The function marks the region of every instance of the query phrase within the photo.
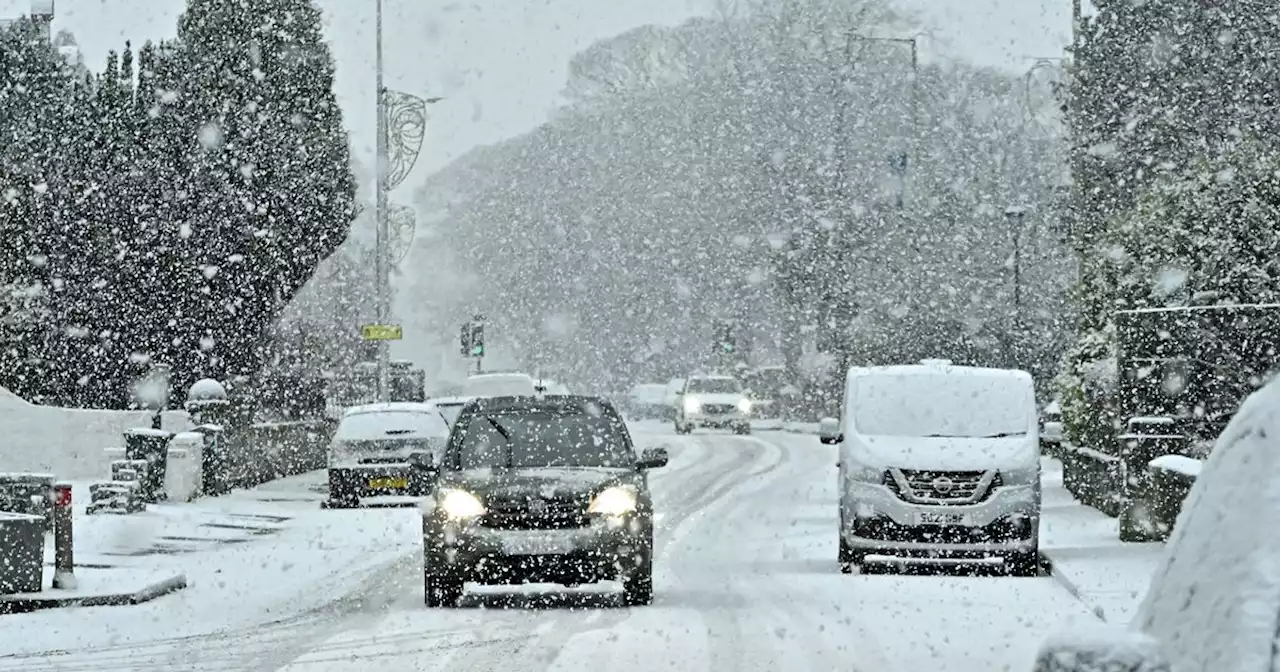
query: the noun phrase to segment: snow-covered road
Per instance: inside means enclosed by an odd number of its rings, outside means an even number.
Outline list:
[[[595,588],[541,592],[486,589],[470,595],[457,611],[423,608],[414,512],[394,509],[324,512],[324,524],[298,553],[314,556],[308,563],[334,562],[331,572],[301,583],[265,563],[261,576],[226,577],[242,589],[234,600],[198,588],[140,607],[77,610],[3,622],[36,632],[41,625],[63,629],[63,653],[0,659],[0,670],[281,670],[297,672],[383,668],[432,671],[725,670],[992,671],[1029,669],[1033,651],[1048,631],[1094,617],[1051,578],[839,575],[835,563],[835,452],[811,436],[789,434],[668,436],[658,427],[640,425],[635,430],[639,445],[670,444],[671,466],[653,474],[653,489],[659,515],[655,605],[634,609],[618,608],[611,592]],[[260,544],[263,555],[289,538],[285,536]]]

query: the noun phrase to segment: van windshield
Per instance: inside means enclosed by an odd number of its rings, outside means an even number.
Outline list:
[[[1018,379],[956,374],[865,377],[858,380],[853,405],[854,420],[857,434],[882,436],[990,438],[1025,435],[1036,412],[1032,396]]]

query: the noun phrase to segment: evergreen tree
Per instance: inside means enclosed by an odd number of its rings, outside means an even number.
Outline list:
[[[208,285],[210,292],[205,317],[214,333],[215,348],[231,370],[248,373],[256,371],[263,356],[262,347],[271,326],[284,306],[346,237],[353,216],[354,182],[349,165],[347,138],[332,89],[334,66],[321,34],[320,13],[309,0],[191,0],[179,26],[185,72],[178,86],[188,120],[200,141],[193,154],[191,185],[199,209],[187,220],[200,265],[220,270]]]
[[[48,399],[57,392],[53,375],[59,363],[51,347],[61,326],[57,317],[49,312],[61,283],[60,272],[51,262],[52,253],[63,234],[60,167],[75,150],[64,142],[68,129],[72,75],[30,22],[23,20],[0,30],[0,139],[0,227],[0,357],[0,385],[30,399]]]

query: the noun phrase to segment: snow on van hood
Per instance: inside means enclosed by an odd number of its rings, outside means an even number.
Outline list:
[[[876,468],[897,468],[919,470],[951,470],[958,471],[1024,467],[1037,462],[1039,455],[1038,439],[1033,434],[1013,437],[991,438],[868,436],[853,436],[855,459]]]

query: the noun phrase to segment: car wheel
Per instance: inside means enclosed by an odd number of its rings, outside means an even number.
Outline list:
[[[683,424],[676,420],[674,427],[676,434],[689,434],[692,429],[688,426]]]
[[[625,576],[623,582],[623,600],[626,606],[646,606],[651,604],[653,599],[652,559],[650,551],[646,551],[646,556],[644,561]]]
[[[747,435],[751,434],[751,427],[749,423],[745,423],[735,427],[734,432],[739,435]]]
[[[427,607],[436,608],[452,608],[457,606],[463,594],[464,584],[462,580],[450,577],[424,573],[424,601]]]
[[[1003,557],[1007,575],[1021,577],[1034,577],[1039,576],[1040,570],[1039,555],[1037,551],[1017,552],[1007,554]]]

